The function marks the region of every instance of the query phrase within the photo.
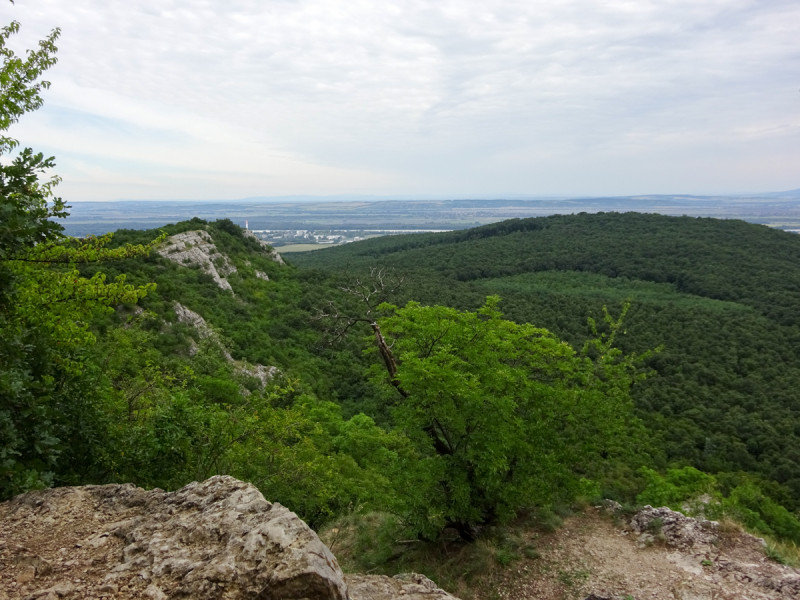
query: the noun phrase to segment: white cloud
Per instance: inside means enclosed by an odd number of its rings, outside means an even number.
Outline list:
[[[698,192],[797,187],[795,164],[800,164],[800,69],[794,24],[800,22],[800,6],[795,2],[732,0],[591,1],[413,0],[380,3],[355,0],[200,1],[38,0],[5,8],[24,25],[20,41],[30,45],[55,25],[63,27],[58,64],[48,76],[54,82],[41,113],[24,118],[14,135],[56,153],[71,199],[129,197],[230,197],[291,193],[573,193]]]

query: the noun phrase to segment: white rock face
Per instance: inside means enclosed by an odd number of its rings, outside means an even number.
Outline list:
[[[200,338],[204,339],[212,335],[212,331],[203,317],[182,304],[175,302],[173,307],[179,322],[189,325],[197,331]]]
[[[245,375],[258,379],[262,388],[266,386],[268,381],[278,373],[279,373],[279,368],[272,366],[266,366],[259,364],[252,364],[246,363],[239,361],[235,365],[239,373]]]
[[[274,248],[264,241],[258,238],[252,231],[248,230],[243,230],[244,235],[251,237],[257,241],[261,245],[263,249],[267,250],[271,255],[273,261],[281,265],[285,265],[285,263],[281,256]]]
[[[218,346],[226,361],[232,365],[237,373],[259,379],[262,390],[266,386],[268,381],[280,371],[277,367],[250,363],[234,359],[202,316],[183,305],[175,301],[174,309],[179,321],[189,325],[195,329],[200,339],[211,338]],[[197,351],[196,344],[189,353],[193,356]],[[242,390],[243,393],[247,392],[247,390]]]
[[[351,600],[457,600],[459,599],[441,589],[432,581],[423,575],[412,573],[408,573],[393,576],[350,574],[345,576]]]
[[[230,284],[225,277],[236,271],[236,267],[231,263],[227,256],[218,251],[209,233],[202,230],[197,230],[180,233],[169,237],[157,251],[162,256],[178,264],[185,266],[194,266],[198,267],[211,276],[218,286],[222,289],[232,291]]]

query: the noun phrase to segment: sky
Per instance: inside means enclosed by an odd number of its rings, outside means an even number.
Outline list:
[[[796,0],[381,0],[18,0],[0,3],[0,23],[18,20],[22,28],[9,45],[19,52],[32,47],[54,27],[60,27],[58,62],[44,77],[52,82],[43,109],[25,116],[8,132],[23,145],[56,157],[60,196],[69,202],[124,199],[218,200],[291,195],[358,195],[395,197],[493,198],[513,195],[598,196],[646,194],[728,194],[800,188],[800,3]]]

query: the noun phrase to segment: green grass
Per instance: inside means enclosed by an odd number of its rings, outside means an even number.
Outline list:
[[[782,541],[767,537],[764,550],[767,557],[772,560],[780,564],[790,566],[796,568],[800,568],[800,547],[795,542],[789,541]]]
[[[316,244],[308,243],[306,244],[288,244],[284,246],[278,246],[274,248],[281,254],[290,253],[308,252],[308,251],[334,247],[334,244]]]
[[[437,542],[427,542],[403,539],[402,530],[397,520],[389,514],[373,513],[365,515],[354,514],[341,518],[320,531],[320,537],[331,549],[345,572],[365,572],[391,575],[404,572],[414,572],[424,574],[442,588],[464,600],[477,599],[475,588],[478,582],[484,583],[521,560],[536,560],[540,558],[539,551],[529,537],[522,534],[522,530],[514,527],[487,528],[475,542],[469,543],[445,536]],[[580,581],[581,573],[569,573],[569,578]]]

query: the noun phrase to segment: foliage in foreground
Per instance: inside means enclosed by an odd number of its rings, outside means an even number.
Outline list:
[[[475,526],[511,520],[523,509],[573,499],[588,479],[598,479],[610,465],[626,461],[639,432],[630,397],[630,386],[638,376],[638,357],[625,357],[612,346],[615,332],[622,324],[606,315],[610,333],[594,340],[580,354],[544,329],[503,319],[498,309],[499,297],[492,297],[476,312],[412,303],[400,308],[384,304],[381,309],[391,314],[378,322],[390,351],[387,383],[395,390],[393,415],[396,426],[410,438],[422,457],[417,467],[425,476],[423,491],[405,511],[413,529],[434,538],[445,527],[455,527],[467,540],[474,536]]]
[[[104,248],[109,239],[69,240],[61,235],[62,228],[51,219],[66,216],[66,205],[52,192],[59,178],[45,178],[54,161],[26,147],[0,166],[0,339],[0,440],[0,498],[29,488],[52,484],[58,463],[71,453],[70,462],[79,463],[82,450],[99,431],[91,405],[95,398],[83,365],[83,352],[95,340],[88,325],[100,313],[121,302],[135,302],[147,293],[149,286],[131,286],[122,277],[108,283],[102,273],[87,279],[78,273],[77,263],[146,254],[148,247],[139,246],[110,250]],[[11,153],[19,144],[5,133],[25,113],[42,105],[40,92],[50,84],[40,79],[44,71],[55,63],[55,43],[60,31],[55,30],[22,60],[7,45],[9,37],[19,31],[19,23],[13,22],[0,30],[0,54],[3,58],[0,81],[0,155]]]

